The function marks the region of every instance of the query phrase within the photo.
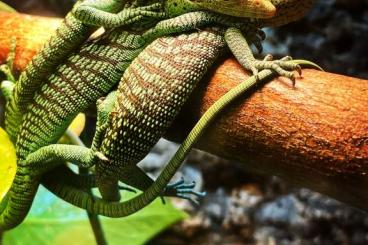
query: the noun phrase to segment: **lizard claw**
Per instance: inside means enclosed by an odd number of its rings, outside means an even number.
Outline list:
[[[297,65],[295,70],[298,72],[299,76],[302,76],[302,69],[300,65]]]
[[[263,42],[266,38],[266,34],[262,29],[258,29],[257,31],[257,35]]]
[[[165,188],[164,193],[165,196],[172,196],[188,200],[194,204],[198,205],[198,201],[193,198],[193,196],[200,198],[204,197],[206,194],[206,192],[202,192],[196,191],[193,190],[196,184],[193,180],[193,182],[188,184],[184,182],[184,178],[181,178],[180,180],[172,184],[170,184]],[[164,204],[165,202],[162,196],[161,199],[162,200]]]
[[[104,162],[109,162],[110,160],[102,153],[97,151],[96,153],[95,151],[95,156],[100,160]]]
[[[262,41],[266,38],[266,34],[262,30],[258,30],[256,34],[255,32],[255,35],[254,35],[250,37],[249,37],[252,43],[256,48],[259,54],[261,54],[263,52],[263,48]]]
[[[302,74],[302,70],[300,66],[292,61],[292,57],[288,56],[286,56],[279,60],[273,60],[273,55],[269,54],[265,56],[263,60],[254,60],[251,67],[249,68],[251,69],[254,76],[257,76],[259,70],[268,69],[275,71],[278,75],[286,77],[292,80],[293,84],[294,86],[295,84],[295,76],[293,72],[292,71],[296,70],[300,76]]]

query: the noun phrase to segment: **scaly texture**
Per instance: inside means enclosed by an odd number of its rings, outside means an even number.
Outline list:
[[[131,34],[121,29],[116,29],[97,40],[84,45],[78,52],[72,55],[61,65],[57,68],[56,72],[48,77],[48,81],[38,90],[23,119],[20,132],[16,144],[19,167],[13,184],[8,194],[7,204],[0,216],[0,228],[7,229],[14,227],[23,220],[29,209],[38,186],[40,175],[47,170],[51,168],[56,164],[46,165],[42,168],[34,168],[23,160],[30,154],[45,146],[55,143],[78,112],[83,111],[100,97],[105,95],[120,79],[123,72],[134,58],[141,52],[144,46],[148,44],[147,40],[152,40],[161,35],[191,30],[202,25],[207,25],[212,22],[229,23],[230,19],[220,16],[199,12],[178,16],[168,23],[178,28],[167,28],[162,32],[156,32],[152,35],[141,36],[137,34]],[[155,23],[150,21],[147,25],[151,27]],[[236,26],[241,26],[240,22],[234,22]],[[142,28],[141,24],[137,24],[140,30]],[[133,33],[138,32],[134,29]]]
[[[119,84],[117,100],[107,122],[107,130],[103,138],[102,145],[97,147],[111,161],[97,161],[96,170],[97,174],[97,183],[103,196],[107,193],[108,199],[116,193],[110,194],[111,189],[116,190],[118,179],[125,183],[145,191],[154,182],[137,167],[136,163],[144,157],[171,123],[193,89],[218,56],[226,50],[226,44],[222,34],[214,31],[202,31],[197,33],[185,34],[175,37],[160,38],[144,49],[128,68]],[[97,213],[112,217],[119,217],[128,215],[142,208],[141,200],[123,202],[123,206],[100,200],[93,202],[86,202],[73,192],[51,187],[49,182],[51,178],[47,178],[46,186],[61,197],[72,203]],[[161,194],[164,188],[161,188],[154,198]]]
[[[133,24],[145,17],[152,19],[163,17],[159,11],[151,12],[161,6],[156,4],[145,7],[123,9],[117,16],[104,11],[116,12],[124,6],[125,2],[113,0],[100,0],[98,1],[86,1],[77,5],[67,17],[56,33],[33,60],[16,84],[13,91],[13,96],[8,103],[7,126],[8,133],[14,138],[20,130],[16,144],[18,167],[17,173],[12,186],[5,200],[1,203],[0,226],[1,230],[9,229],[19,224],[25,217],[28,212],[39,184],[40,174],[48,169],[43,167],[25,165],[23,161],[27,155],[43,146],[56,142],[63,133],[70,122],[76,115],[109,91],[120,78],[131,61],[143,48],[145,42],[137,35],[118,29],[97,40],[86,44],[76,53],[70,55],[71,51],[80,45],[96,27],[89,26],[105,24],[109,26]],[[53,69],[68,55],[71,56],[51,75]],[[27,108],[27,113],[22,113],[22,104]],[[147,26],[152,26],[155,22],[151,20]],[[116,21],[111,20],[112,16],[116,16]],[[143,24],[137,23],[139,30]],[[87,21],[88,25],[82,24]],[[78,20],[77,17],[84,21]]]
[[[50,175],[44,176],[44,184],[54,193],[65,200],[92,213],[99,214],[111,217],[120,217],[128,215],[137,211],[142,207],[154,200],[162,191],[165,188],[193,145],[197,142],[199,138],[212,120],[229,104],[257,83],[259,79],[263,80],[276,74],[271,70],[263,70],[258,75],[258,79],[254,76],[241,83],[236,88],[232,89],[214,104],[208,110],[191,131],[187,138],[182,144],[174,156],[154,183],[145,189],[143,193],[132,199],[121,203],[111,202],[107,202],[99,198],[95,199],[86,193],[72,186],[66,186],[61,184]],[[190,91],[189,86],[180,86],[170,92],[169,80],[175,82],[175,75],[179,75],[176,78],[185,80],[191,77],[190,75],[181,78],[181,69],[177,70],[170,65],[178,64],[174,57],[170,56],[170,64],[168,69],[168,57],[164,55],[166,64],[156,63],[158,61],[163,61],[159,58],[162,53],[155,53],[159,50],[162,51],[162,47],[169,48],[165,39],[161,39],[148,47],[133,63],[136,63],[137,70],[133,71],[128,68],[126,77],[144,83],[145,81],[141,80],[147,70],[153,69],[159,74],[160,86],[162,86],[162,80],[168,82],[163,92],[159,93],[155,90],[158,86],[154,82],[155,78],[150,79],[156,86],[152,85],[152,89],[156,91],[148,93],[157,95],[153,97],[153,101],[158,98],[165,99],[165,102],[170,102],[174,107],[178,104],[177,100],[166,100],[179,92]],[[143,109],[150,111],[150,108],[158,107],[147,96],[141,97],[135,97],[130,93],[136,89],[140,90],[138,85],[134,84],[132,90],[128,92],[132,99],[127,99],[119,95],[118,100],[121,105],[115,104],[121,111],[113,111],[111,121],[116,120],[114,126],[119,125],[123,128],[129,120],[127,113],[135,106],[143,105],[142,108],[134,108],[140,111]],[[160,130],[162,123],[148,119],[145,114],[139,113],[134,115],[142,118],[139,125],[133,125],[131,129],[125,127],[130,133],[134,133],[139,136],[144,128],[137,128],[146,124],[147,133],[152,134],[152,129],[156,129]],[[122,131],[117,132],[109,131],[117,136],[109,138],[106,144],[112,143],[117,140],[119,135],[127,140],[128,142],[131,138],[129,148],[139,152],[143,142],[147,143],[147,139],[133,137]],[[208,37],[215,34],[204,31],[199,34],[193,34],[186,36],[189,40],[197,35],[203,37],[207,36],[208,40],[213,39]],[[190,51],[184,54],[192,61],[197,61]],[[306,65],[310,65],[317,67],[312,63],[305,61],[298,61],[295,63]],[[168,113],[162,112],[167,120],[170,116],[176,113],[172,111]],[[105,166],[104,170],[115,169],[122,166]],[[121,150],[118,146],[124,146],[124,142],[118,142],[117,154]],[[182,34],[178,39],[186,41]],[[187,62],[181,56],[180,60],[187,64]],[[177,41],[186,49],[184,43]],[[192,73],[194,79],[199,77]],[[201,68],[196,67],[197,71],[201,71]],[[122,95],[125,92],[119,88]],[[151,63],[152,56],[155,62]],[[153,49],[154,54],[148,50]],[[164,103],[162,108],[165,108],[166,104]],[[138,64],[144,61],[144,64]],[[202,46],[197,43],[198,47]],[[190,84],[195,85],[192,81]],[[127,74],[131,72],[133,75]],[[184,69],[184,74],[187,74]]]
[[[36,94],[35,98],[29,106],[28,112],[25,116],[16,144],[18,163],[18,170],[11,189],[8,194],[10,196],[7,207],[0,215],[0,228],[5,229],[10,228],[22,221],[29,209],[38,186],[40,170],[24,164],[23,161],[28,154],[42,147],[56,142],[61,136],[71,121],[77,114],[110,90],[120,78],[128,65],[139,53],[143,47],[141,40],[138,35],[131,34],[122,30],[118,30],[102,38],[86,44],[76,53],[70,56],[64,64],[58,67],[55,73],[48,77],[48,81]]]
[[[162,38],[147,47],[134,61],[128,68],[119,84],[117,99],[111,112],[106,126],[107,130],[103,137],[102,145],[98,147],[98,151],[105,155],[109,161],[97,161],[96,169],[98,186],[103,197],[107,200],[114,200],[117,193],[111,193],[119,180],[141,190],[145,190],[154,182],[135,165],[146,156],[149,151],[171,124],[190,94],[207,70],[225,49],[226,44],[221,35],[206,31],[202,32],[168,38]]]
[[[13,141],[16,139],[22,117],[30,103],[32,102],[35,91],[40,87],[50,73],[54,71],[56,67],[66,59],[69,54],[83,43],[98,27],[103,26],[112,27],[126,25],[139,20],[144,16],[159,15],[158,13],[149,11],[152,7],[155,9],[155,5],[147,8],[140,8],[136,9],[132,8],[122,9],[125,5],[125,1],[109,0],[87,0],[85,1],[78,1],[74,8],[65,18],[63,22],[56,32],[39,52],[31,61],[14,86],[13,96],[6,106],[6,119],[5,121],[6,129]],[[115,15],[118,11],[119,15]]]
[[[103,197],[113,200],[119,198],[117,194],[117,181],[120,180],[140,189],[145,190],[143,194],[133,199],[123,203],[110,205],[99,200],[95,202],[87,194],[73,188],[54,183],[48,178],[47,183],[48,188],[55,192],[62,198],[91,212],[114,217],[124,216],[136,211],[145,206],[161,193],[177,169],[189,150],[198,139],[215,115],[234,99],[257,81],[257,76],[253,77],[246,81],[241,87],[236,89],[216,103],[194,129],[172,160],[164,170],[158,179],[154,182],[143,173],[135,165],[140,159],[145,156],[150,148],[165,131],[180,109],[186,98],[195,85],[195,81],[201,71],[194,68],[187,70],[185,68],[188,62],[193,63],[199,61],[185,51],[185,45],[179,43],[172,49],[169,44],[161,45],[155,42],[145,50],[127,70],[119,87],[117,101],[110,114],[105,136],[100,151],[111,161],[97,161],[97,182]],[[238,31],[230,29],[228,43],[237,56],[248,62],[250,53],[248,45],[239,35]],[[292,70],[300,66],[292,61],[287,57],[281,60],[273,62],[266,60],[262,64],[271,68],[280,74],[281,67]],[[256,75],[261,79],[272,74],[272,70],[267,70]],[[199,62],[203,64],[214,58],[204,54]],[[188,45],[192,49],[200,44],[193,42],[194,46]],[[177,80],[181,80],[185,83],[180,86]],[[245,53],[240,52],[242,47],[246,49]],[[131,85],[126,77],[134,81]],[[183,198],[190,198],[186,194],[182,194]],[[179,69],[174,69],[182,66],[184,73]],[[193,78],[185,82],[188,76]],[[176,85],[176,89],[172,89],[172,84]],[[100,142],[100,136],[96,140]],[[179,51],[182,46],[184,50]],[[233,36],[231,32],[236,32]],[[167,51],[171,55],[166,55]],[[147,51],[147,57],[144,56]],[[164,58],[160,58],[161,54]]]
[[[37,171],[25,163],[24,165],[20,164],[19,174],[16,179],[15,183],[7,199],[9,200],[6,207],[2,204],[3,211],[0,217],[0,227],[3,229],[7,229],[13,227],[23,219],[28,210],[34,194],[37,188],[39,175],[37,175]],[[30,153],[36,150],[44,144],[46,145],[57,138],[57,137],[70,120],[71,111],[68,112],[70,113],[62,114],[65,118],[61,120],[57,116],[48,118],[49,121],[43,120],[43,114],[33,114],[38,116],[35,120],[33,125],[31,124],[27,125],[27,121],[24,119],[25,131],[32,135],[30,138],[36,141],[25,140],[19,144],[22,149],[19,154],[21,161]],[[70,99],[67,95],[64,100],[59,102],[60,105],[53,99],[55,95],[60,96],[59,91],[54,91],[50,93],[50,97],[44,97],[37,102],[33,113],[34,113],[38,110],[46,112],[51,100],[52,102],[50,108],[54,106],[59,106],[58,110],[64,110],[64,106],[70,103]],[[166,29],[163,33],[159,32],[155,34],[161,34],[161,35],[190,30],[197,27],[198,22],[194,25],[189,25],[184,28],[179,28],[177,25],[183,23],[179,21],[176,25],[174,29]],[[137,210],[143,206],[139,203],[127,208],[119,211],[129,213],[133,210]],[[52,131],[53,135],[46,135],[44,125],[52,123],[55,130]],[[56,89],[52,88],[54,83],[49,83],[44,91],[40,90],[40,94],[49,90],[51,91]],[[209,23],[213,22],[213,19],[206,19],[200,23]],[[162,188],[161,190],[156,189],[153,193],[158,193],[156,196],[162,192]],[[223,18],[220,18],[222,23],[226,23]],[[50,140],[45,140],[46,136],[50,138]],[[152,195],[152,192],[151,192],[146,195]],[[25,115],[29,115],[30,112]]]
[[[169,10],[168,12],[173,13],[176,15],[189,12],[187,11],[210,10],[214,12],[232,16],[240,17],[257,18],[269,18],[275,15],[276,7],[268,0],[207,0],[165,0],[165,8]]]
[[[182,106],[187,96],[194,87],[196,77],[192,78],[192,83],[187,82],[178,72],[172,71],[176,78],[183,81],[187,90],[179,89],[176,95],[172,92],[177,104],[173,103],[165,93],[161,94],[157,92],[164,87],[163,91],[170,92],[165,86],[171,86],[173,77],[168,76],[162,69],[153,67],[150,71],[146,71],[139,75],[151,82],[143,84],[132,75],[133,84],[125,79],[120,83],[118,97],[118,101],[110,114],[110,121],[104,125],[100,122],[97,134],[102,126],[107,129],[106,135],[99,150],[109,161],[103,159],[97,162],[97,179],[100,190],[104,199],[115,201],[119,200],[117,185],[118,180],[145,191],[153,181],[139,169],[136,165],[148,152],[156,141],[161,137]],[[298,63],[289,62],[290,58],[286,58],[278,61],[273,61],[268,58],[263,61],[256,61],[239,29],[229,28],[226,32],[225,38],[232,51],[244,67],[251,70],[256,74],[261,69],[269,68],[282,75],[294,77],[290,70],[299,69]],[[152,62],[162,63],[170,69],[170,62],[176,62],[165,56],[165,48],[162,48],[154,54],[161,54],[165,57],[163,61],[159,60]],[[175,52],[177,61],[181,58],[189,60],[184,50]],[[163,22],[154,27],[161,30],[171,29]],[[139,74],[133,69],[140,64],[133,63],[132,70],[128,69],[127,73]],[[186,75],[200,74],[198,70],[189,70]],[[208,61],[214,57],[202,56],[202,62]],[[151,29],[150,34],[154,36],[156,29]],[[99,143],[103,137],[98,135],[97,140]],[[154,107],[154,113],[150,111],[149,106]],[[167,112],[159,106],[165,105]],[[151,86],[160,88],[152,91]],[[280,5],[280,11],[286,6]],[[155,83],[155,79],[162,79]],[[141,116],[142,120],[135,120]],[[148,59],[145,61],[152,65]],[[171,52],[170,47],[166,52]],[[181,65],[185,67],[185,61]],[[151,57],[155,56],[151,53]]]

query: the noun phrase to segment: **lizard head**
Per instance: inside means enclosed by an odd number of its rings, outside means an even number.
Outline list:
[[[276,7],[276,10],[275,15],[271,18],[261,20],[263,24],[261,25],[266,26],[280,26],[297,20],[303,17],[310,9],[313,5],[315,1],[316,0],[270,0],[272,4]]]
[[[165,9],[171,16],[175,15],[175,16],[192,11],[207,10],[231,16],[239,17],[258,18],[270,18],[275,15],[276,10],[275,6],[271,2],[270,0],[167,0],[165,4],[166,4]]]

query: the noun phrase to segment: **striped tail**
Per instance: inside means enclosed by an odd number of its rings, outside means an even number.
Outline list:
[[[0,232],[11,229],[15,227],[21,223],[25,218],[31,208],[32,202],[37,191],[39,184],[39,180],[36,180],[31,177],[27,176],[28,174],[22,174],[18,172],[15,178],[11,188],[7,194],[5,199],[1,202],[0,209]]]
[[[141,194],[127,201],[121,203],[107,202],[99,198],[95,198],[87,193],[70,186],[64,185],[62,183],[53,181],[52,176],[45,176],[42,182],[47,188],[61,198],[74,205],[87,210],[87,211],[98,215],[102,215],[110,217],[124,217],[136,212],[150,203],[157,197],[161,195],[163,191],[171,179],[178,169],[190,150],[199,139],[205,130],[216,117],[226,106],[246,92],[260,81],[263,81],[276,74],[270,70],[263,70],[258,75],[258,80],[253,76],[249,78],[228,92],[210,107],[196,124],[178,150],[153,184]],[[307,65],[319,69],[318,66],[308,61],[300,60],[294,62],[300,65]]]

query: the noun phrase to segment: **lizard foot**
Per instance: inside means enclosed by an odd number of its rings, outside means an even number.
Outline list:
[[[292,62],[292,58],[289,56],[283,57],[282,59],[278,60],[273,60],[273,56],[269,54],[268,53],[263,60],[253,60],[251,68],[253,75],[257,76],[259,70],[268,69],[275,71],[278,75],[286,77],[292,80],[294,85],[295,83],[295,76],[293,72],[292,71],[296,70],[299,74],[300,76],[302,71],[300,65],[296,64],[297,63]]]
[[[191,183],[185,183],[184,178],[181,178],[180,180],[172,184],[167,185],[167,187],[165,188],[163,196],[170,196],[177,197],[179,198],[188,200],[194,204],[197,205],[199,204],[198,201],[193,198],[193,196],[200,198],[205,196],[207,192],[201,192],[195,191],[193,190],[196,184],[194,181]],[[165,200],[161,197],[162,200],[165,205]]]
[[[301,75],[301,67],[293,61],[291,57],[287,56],[279,60],[273,60],[272,55],[266,55],[263,60],[259,60],[255,59],[248,43],[247,39],[243,36],[242,31],[236,28],[231,27],[226,30],[225,35],[225,40],[228,46],[240,64],[246,69],[252,72],[256,79],[258,79],[258,74],[260,70],[268,69],[273,71],[277,73],[278,75],[287,77],[291,79],[295,84],[295,77],[292,71],[297,70]],[[261,41],[265,36],[261,31],[257,30],[252,32],[248,38],[248,39],[253,42],[259,52],[262,50]]]
[[[254,33],[249,38],[251,42],[256,48],[259,54],[261,54],[263,51],[263,47],[262,42],[265,40],[266,36],[265,32],[263,30],[259,29]]]

